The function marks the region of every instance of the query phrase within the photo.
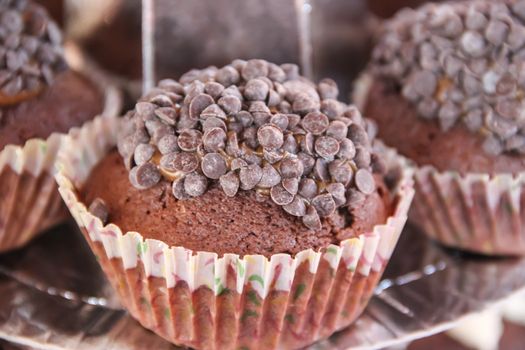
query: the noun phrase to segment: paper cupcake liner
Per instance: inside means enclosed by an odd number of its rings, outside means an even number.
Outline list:
[[[85,236],[112,285],[118,292],[123,304],[140,323],[173,343],[203,349],[290,349],[302,347],[352,323],[365,307],[392,253],[405,222],[414,191],[411,177],[404,177],[398,187],[394,214],[382,225],[377,225],[372,231],[316,252],[310,249],[300,252],[294,257],[287,254],[276,254],[268,258],[262,255],[249,255],[242,258],[231,253],[220,257],[214,253],[188,250],[183,247],[170,247],[158,240],[144,239],[139,232],[123,232],[114,224],[103,225],[99,219],[90,214],[75,192],[85,182],[91,170],[116,144],[117,119],[108,119],[97,119],[79,130],[74,130],[66,140],[59,156],[56,178],[60,193]]]
[[[7,145],[0,153],[0,252],[2,252],[21,247],[44,230],[66,218],[68,214],[59,195],[54,177],[54,164],[64,135],[54,133],[45,140],[41,139],[29,139],[23,146]],[[92,67],[76,67],[87,76],[104,92],[104,107],[103,116],[117,115],[121,105],[119,93]]]
[[[418,167],[411,163],[415,181],[416,192],[408,220],[421,229],[430,237],[447,246],[485,255],[525,255],[525,170],[517,175],[505,174],[494,175],[469,173],[464,175],[451,171],[439,171],[431,166]],[[358,107],[364,110],[368,93],[373,81],[369,74],[365,73],[357,80],[353,98]]]
[[[485,174],[471,174],[461,175],[452,171],[441,172],[430,166],[415,169],[415,177],[416,193],[409,219],[422,229],[426,234],[444,245],[486,255],[525,255],[525,172],[516,175],[504,174],[492,176]]]

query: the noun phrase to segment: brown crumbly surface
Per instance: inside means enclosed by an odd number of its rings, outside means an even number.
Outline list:
[[[322,230],[316,232],[305,227],[300,219],[287,214],[281,207],[267,199],[263,201],[256,200],[254,191],[241,191],[234,197],[227,197],[222,190],[215,187],[198,197],[180,201],[172,196],[170,183],[164,180],[148,190],[138,190],[131,185],[128,179],[128,173],[118,152],[113,151],[94,168],[80,195],[83,202],[88,205],[96,198],[102,198],[106,203],[109,214],[109,222],[116,224],[124,231],[138,231],[146,238],[161,240],[171,246],[183,246],[188,249],[215,252],[219,254],[232,253],[241,255],[252,254],[262,254],[267,256],[277,253],[287,253],[294,254],[309,248],[318,249],[339,241],[371,230],[374,225],[385,222],[390,213],[390,199],[387,191],[381,184],[378,193],[368,196],[361,206],[356,206],[351,215],[334,217],[323,220]]]
[[[525,156],[505,154],[494,156],[487,154],[482,147],[484,138],[471,133],[460,123],[447,132],[443,132],[436,121],[426,121],[418,116],[417,112],[411,103],[402,97],[400,93],[395,88],[376,79],[370,89],[364,114],[377,122],[379,131],[378,137],[386,142],[389,146],[397,148],[400,153],[414,161],[419,165],[432,165],[441,171],[454,170],[462,173],[473,172],[478,172],[494,174],[499,173],[517,173],[525,170]]]
[[[103,111],[103,94],[87,78],[78,73],[71,70],[67,70],[57,76],[53,84],[36,97],[22,102],[14,106],[2,108],[0,116],[0,151],[8,144],[22,145],[31,138],[46,138],[53,132],[67,133],[70,128],[81,125]]]

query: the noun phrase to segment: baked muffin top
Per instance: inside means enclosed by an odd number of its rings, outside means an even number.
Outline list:
[[[484,139],[482,147],[487,154],[493,156],[503,154],[521,157],[525,156],[525,104],[523,100],[525,89],[525,1],[506,0],[502,1],[472,1],[425,5],[416,10],[403,10],[385,24],[378,43],[374,50],[369,69],[373,76],[395,84],[399,87],[402,96],[414,106],[420,118],[438,123],[442,132],[449,131],[459,124],[477,137],[481,135]]]
[[[380,173],[385,169],[380,157],[372,151],[371,143],[376,133],[375,124],[363,118],[356,108],[337,101],[338,90],[336,84],[330,79],[323,80],[317,85],[299,75],[298,66],[291,64],[278,65],[255,59],[250,61],[237,60],[222,68],[211,67],[201,70],[193,70],[182,76],[179,81],[164,80],[137,104],[124,118],[118,144],[118,149],[129,172],[129,180],[135,188],[145,190],[154,187],[162,180],[171,182],[171,195],[180,201],[204,195],[208,189],[219,188],[227,197],[233,197],[244,191],[252,191],[256,197],[268,198],[290,215],[301,218],[304,225],[309,229],[318,230],[322,227],[321,219],[347,208],[357,198],[377,193],[377,187],[373,172]]]

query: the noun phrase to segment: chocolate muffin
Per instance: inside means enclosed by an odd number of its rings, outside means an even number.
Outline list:
[[[51,173],[55,156],[60,142],[60,137],[52,133],[67,133],[70,128],[81,125],[102,111],[104,102],[103,93],[94,83],[82,75],[69,69],[63,56],[61,31],[41,6],[28,1],[13,0],[0,2],[0,251],[21,246],[38,232],[59,220],[64,214]]]
[[[336,101],[337,88],[331,80],[322,81],[318,87],[297,75],[297,66],[285,66],[289,71],[260,60],[237,61],[238,71],[234,66],[193,72],[181,78],[181,83],[171,80],[163,80],[157,89],[141,101],[126,117],[119,143],[120,158],[115,150],[94,169],[84,189],[83,199],[87,204],[99,198],[107,204],[110,221],[125,230],[133,230],[175,246],[183,245],[188,249],[240,254],[260,254],[295,253],[310,248],[317,249],[369,231],[376,225],[383,223],[391,213],[391,199],[380,174],[383,168],[380,157],[370,149],[375,127],[361,117],[357,110]]]
[[[256,59],[247,61],[237,60],[225,67],[191,71],[177,80],[163,80],[121,120],[95,121],[67,138],[60,157],[57,178],[60,192],[105,271],[130,313],[145,326],[174,343],[204,349],[250,349],[299,348],[352,323],[368,302],[401,232],[413,193],[411,182],[390,152],[378,153],[371,147],[376,131],[374,124],[364,119],[356,108],[337,101],[338,88],[332,80],[324,80],[316,84],[300,76],[296,64],[277,65]]]
[[[525,235],[525,226],[518,224],[525,218],[523,201],[515,189],[522,193],[525,164],[525,122],[522,99],[524,66],[523,49],[525,42],[525,1],[509,0],[496,2],[474,1],[424,5],[416,10],[404,10],[385,25],[374,51],[367,73],[358,86],[367,91],[363,102],[365,113],[379,124],[379,137],[426,170],[419,173],[421,191],[416,202],[426,204],[413,206],[423,208],[415,220],[447,244],[487,253],[525,253],[524,246],[512,247],[512,237],[505,238],[495,232],[511,229],[513,236]],[[496,212],[505,205],[505,218]],[[480,218],[485,218],[481,228],[475,227]],[[444,174],[438,179],[430,179],[437,173]],[[500,242],[489,241],[495,234]],[[471,201],[472,194],[481,197]],[[453,182],[462,181],[460,188]],[[485,236],[480,242],[478,234]],[[468,242],[476,235],[475,242]],[[429,166],[434,170],[430,175]]]

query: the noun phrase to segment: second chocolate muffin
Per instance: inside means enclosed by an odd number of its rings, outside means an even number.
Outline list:
[[[357,85],[362,94],[358,98],[367,116],[372,118],[379,124],[379,137],[416,163],[419,192],[416,197],[412,219],[428,233],[446,244],[489,254],[525,254],[525,246],[520,243],[525,232],[524,220],[525,216],[525,120],[523,96],[525,85],[525,61],[523,53],[525,42],[525,1],[508,0],[499,2],[471,1],[424,5],[416,10],[403,10],[384,25],[367,72]]]

